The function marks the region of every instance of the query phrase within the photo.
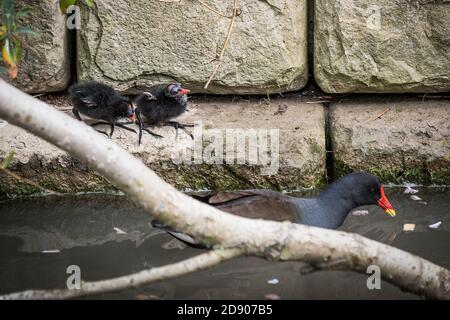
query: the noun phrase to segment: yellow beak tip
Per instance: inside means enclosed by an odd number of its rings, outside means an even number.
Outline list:
[[[395,217],[396,215],[396,211],[393,209],[387,209],[384,211],[392,217]]]

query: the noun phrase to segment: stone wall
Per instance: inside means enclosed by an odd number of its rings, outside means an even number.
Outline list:
[[[26,5],[34,8],[29,16],[21,20],[22,25],[29,26],[34,30],[39,32],[39,36],[25,36],[23,43],[23,56],[19,66],[18,78],[13,81],[13,84],[29,93],[53,92],[58,91],[65,90],[69,84],[70,78],[70,58],[68,50],[68,32],[65,26],[65,17],[59,13],[58,5],[56,1],[27,0],[16,0],[16,6],[20,8]]]
[[[115,142],[140,159],[166,181],[180,189],[200,189],[223,190],[249,188],[268,188],[278,190],[293,190],[301,188],[321,187],[325,182],[325,115],[323,106],[310,105],[293,98],[272,99],[269,103],[258,99],[234,101],[230,98],[209,98],[190,101],[189,111],[177,120],[186,123],[202,122],[193,130],[195,137],[194,141],[181,129],[177,137],[174,129],[169,127],[160,127],[152,130],[165,137],[160,140],[144,133],[142,146],[138,146],[138,138],[136,134],[117,128],[113,138]],[[9,124],[0,128],[0,159],[5,158],[11,149],[15,154],[11,169],[22,177],[29,179],[48,189],[61,192],[103,191],[114,188],[106,180],[69,155],[48,143],[21,129]],[[245,142],[246,149],[241,158],[237,152],[228,153],[226,149],[215,154],[224,158],[211,163],[207,155],[212,146],[229,145],[228,135],[235,137],[252,136],[262,134],[271,136],[267,140],[267,152],[258,149],[256,161],[252,161],[249,153],[250,141]],[[0,198],[9,195],[28,194],[40,191],[35,188],[0,172]],[[64,98],[51,102],[57,109],[70,111],[70,103]],[[188,152],[194,156],[193,149],[200,147],[200,157],[180,157]],[[260,152],[273,155],[267,161],[261,156]],[[272,148],[272,136],[276,139],[278,148]],[[202,135],[199,140],[195,130],[202,128]],[[232,155],[229,161],[225,159],[228,154]],[[192,162],[184,161],[191,158]],[[275,130],[272,135],[269,130]]]
[[[79,78],[97,80],[111,84],[122,91],[133,92],[136,88],[148,86],[157,83],[179,81],[196,92],[208,92],[218,94],[259,94],[274,93],[297,90],[304,86],[307,80],[306,32],[307,28],[307,17],[306,0],[273,0],[269,1],[253,0],[240,1],[241,14],[237,17],[234,30],[222,64],[210,87],[207,91],[203,87],[213,70],[227,34],[229,19],[220,16],[206,8],[197,1],[185,0],[174,2],[167,2],[140,0],[119,0],[115,1],[97,0],[96,10],[84,11],[82,23],[83,27],[78,34],[78,50]],[[213,8],[230,16],[232,1],[209,1]]]
[[[166,180],[181,189],[221,189],[264,188],[293,190],[304,187],[320,187],[325,181],[326,172],[339,176],[354,170],[372,171],[384,182],[401,183],[409,182],[450,185],[450,100],[445,92],[438,101],[410,95],[348,95],[341,97],[333,93],[363,92],[392,93],[418,92],[427,93],[450,91],[450,0],[413,1],[409,0],[379,1],[375,6],[368,0],[318,0],[309,8],[315,19],[308,27],[307,5],[313,1],[299,0],[240,0],[241,15],[239,15],[223,63],[207,92],[214,94],[238,94],[234,97],[195,96],[183,121],[203,121],[206,134],[215,130],[272,128],[280,130],[280,167],[275,175],[261,175],[261,166],[245,164],[176,164],[170,156],[192,142],[182,131],[176,140],[172,129],[158,128],[166,138],[157,141],[146,134],[143,146],[137,147],[136,136],[117,129],[115,141],[140,158]],[[16,85],[32,94],[65,90],[69,86],[71,61],[78,61],[74,68],[79,80],[93,79],[110,84],[122,92],[132,93],[158,82],[180,81],[195,92],[206,92],[202,88],[212,71],[226,35],[229,19],[220,16],[193,0],[167,1],[96,0],[93,10],[81,5],[81,30],[67,31],[56,1],[17,0],[17,5],[30,4],[36,11],[23,23],[42,33],[38,39],[25,38],[24,55]],[[45,187],[65,192],[110,190],[109,182],[66,154],[18,128],[8,125],[0,128],[0,160],[11,150],[17,151],[11,170]],[[302,89],[308,78],[308,61],[313,68],[315,80],[333,99],[331,104],[317,102],[312,98],[284,92]],[[0,173],[0,196],[34,193],[35,188]],[[69,112],[71,107],[65,93],[44,96],[56,107]],[[214,9],[224,13],[231,12],[231,1],[208,1]],[[307,31],[314,32],[314,46],[307,55]],[[262,94],[285,93],[281,95],[248,98],[246,94]],[[78,45],[68,51],[70,36]],[[326,139],[331,142],[326,150]]]
[[[71,55],[77,62],[76,71],[79,80],[95,79],[110,84],[122,92],[133,93],[152,84],[179,81],[196,92],[219,94],[257,94],[280,93],[302,89],[308,80],[308,60],[313,60],[314,78],[326,93],[367,92],[391,93],[418,92],[445,92],[450,90],[450,0],[413,1],[409,0],[384,0],[374,3],[368,0],[319,0],[315,2],[304,0],[243,0],[239,2],[240,10],[221,66],[207,91],[203,87],[213,70],[225,40],[230,20],[207,8],[198,1],[96,0],[94,9],[81,5],[81,28],[76,30],[77,48],[68,53],[68,32],[58,6],[58,1],[17,0],[17,6],[30,5],[36,9],[24,23],[42,34],[37,38],[27,37],[19,77],[14,83],[31,93],[66,90],[70,76]],[[210,6],[217,12],[230,16],[232,1],[209,1]],[[314,52],[308,56],[308,29],[314,29]],[[308,3],[315,18],[314,25],[308,25]]]
[[[329,93],[362,92],[423,92],[450,91],[450,2],[439,0],[418,1],[404,0],[381,0],[377,1],[365,0],[317,0],[315,11],[315,44],[314,59],[315,79],[322,89]]]
[[[330,104],[330,113],[331,135],[333,145],[334,165],[337,178],[351,171],[368,171],[374,173],[383,181],[398,184],[410,182],[423,184],[450,185],[450,123],[449,119],[450,107],[449,101],[429,101],[400,97],[372,97],[368,98],[358,98],[351,101]]]

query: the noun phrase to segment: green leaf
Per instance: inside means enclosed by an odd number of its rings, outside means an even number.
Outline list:
[[[60,6],[61,14],[66,14],[67,10],[71,5],[75,5],[76,1],[77,0],[60,0],[59,4]]]
[[[10,166],[14,156],[15,152],[14,150],[11,150],[3,161],[2,160],[1,168],[6,169]]]
[[[39,33],[35,31],[28,27],[17,27],[15,32],[19,34],[28,34],[34,36],[39,36]]]
[[[94,5],[94,1],[92,0],[84,0],[84,1],[89,7],[93,7]]]
[[[13,8],[13,0],[2,0],[2,7],[5,12],[10,13],[12,12]]]
[[[6,26],[0,26],[0,41],[4,39],[5,38],[7,34],[7,30]]]
[[[22,46],[21,42],[17,37],[13,37],[12,39],[15,46],[15,52],[16,62],[19,62],[22,56]]]
[[[7,65],[11,67],[15,67],[16,65],[15,55],[13,51],[13,46],[8,38],[4,41],[4,45],[2,49],[2,54],[3,60],[6,64]]]

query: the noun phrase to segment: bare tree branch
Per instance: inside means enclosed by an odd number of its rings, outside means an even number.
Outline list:
[[[44,299],[49,300],[78,298],[91,295],[115,292],[127,289],[137,288],[142,286],[198,271],[208,268],[241,255],[242,251],[238,249],[225,249],[221,250],[214,250],[183,261],[161,267],[154,268],[129,275],[116,278],[93,282],[83,282],[80,289],[42,290],[29,290],[0,296],[0,300],[5,300]]]
[[[84,124],[9,85],[0,78],[0,117],[33,133],[67,151],[103,175],[149,213],[153,217],[177,230],[185,232],[206,244],[218,248],[240,248],[246,255],[254,255],[276,260],[298,260],[307,262],[315,266],[350,270],[365,273],[367,267],[374,264],[380,267],[382,277],[387,281],[403,289],[430,298],[450,299],[450,271],[426,260],[399,249],[382,244],[355,234],[323,229],[285,222],[281,223],[243,218],[226,213],[190,198],[166,183],[140,161],[111,141]]]

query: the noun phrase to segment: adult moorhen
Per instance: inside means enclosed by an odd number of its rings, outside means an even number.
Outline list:
[[[139,122],[142,123],[140,129],[139,144],[141,143],[142,135],[142,130],[147,132],[157,137],[162,137],[152,132],[147,128],[160,124],[167,126],[171,126],[175,128],[178,135],[178,129],[183,129],[193,140],[193,136],[188,130],[187,132],[186,127],[192,127],[195,125],[185,124],[170,120],[185,112],[186,110],[188,99],[187,95],[190,91],[182,87],[180,83],[174,83],[167,85],[157,85],[150,88],[149,91],[156,99],[155,100],[137,99],[136,102],[137,108],[136,113],[139,118]],[[144,127],[143,123],[147,124]]]
[[[336,229],[343,223],[347,216],[354,208],[364,205],[377,205],[394,218],[395,211],[386,196],[383,187],[372,174],[362,172],[349,174],[334,182],[329,187],[314,198],[298,198],[289,196],[285,194],[269,190],[253,190],[222,192],[209,192],[193,195],[194,198],[211,205],[218,209],[240,216],[248,218],[278,221],[289,221],[306,225],[331,229]],[[151,223],[156,227],[166,230],[169,234],[193,247],[202,247],[192,237],[178,232],[166,226],[155,220]]]
[[[69,88],[69,96],[72,102],[73,106],[72,112],[77,119],[82,120],[80,113],[90,118],[103,121],[92,124],[93,127],[100,124],[110,124],[111,128],[109,136],[111,138],[113,134],[115,125],[132,132],[136,133],[135,130],[117,122],[118,120],[126,117],[134,123],[137,120],[135,110],[136,108],[133,102],[128,98],[120,95],[112,88],[104,84],[94,81],[77,83]],[[144,92],[135,99],[143,102],[157,99],[149,92]],[[97,130],[100,132],[108,135],[106,132]]]

